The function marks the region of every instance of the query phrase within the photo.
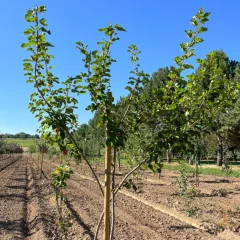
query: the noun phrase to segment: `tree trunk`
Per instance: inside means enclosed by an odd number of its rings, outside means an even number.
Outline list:
[[[167,150],[167,162],[170,163],[171,163],[172,159],[171,150],[169,150],[171,149]]]
[[[121,171],[121,161],[120,152],[117,153],[118,163],[118,170],[120,174]]]
[[[218,141],[217,156],[217,166],[222,166],[223,162],[223,141],[221,137],[219,135],[218,137]]]
[[[110,238],[110,208],[111,186],[111,178],[110,180],[111,174],[111,149],[112,151],[111,145],[107,146],[106,146],[105,165],[105,176],[104,195],[104,227],[103,240],[109,240]],[[110,135],[110,130],[107,126],[107,139]]]
[[[39,176],[40,168],[40,160],[39,151],[38,153],[38,157],[37,161],[38,169],[38,174]]]
[[[194,161],[194,155],[191,155],[189,158],[189,164],[192,165],[193,165]]]
[[[42,153],[41,165],[41,169],[40,178],[42,178],[43,168],[43,164],[44,154]]]
[[[118,161],[118,170],[120,174],[121,171],[121,167],[120,158]]]
[[[232,149],[233,161],[237,161],[237,156],[235,152],[235,149]]]

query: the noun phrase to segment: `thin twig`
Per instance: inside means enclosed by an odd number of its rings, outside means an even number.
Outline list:
[[[94,238],[94,240],[97,240],[98,235],[101,224],[104,214],[104,213],[103,211],[98,222],[97,229],[96,227],[96,232]]]
[[[121,182],[118,186],[114,191],[114,196],[115,196],[122,186],[128,177],[142,165],[145,163],[147,163],[145,162],[149,159],[146,159],[142,161],[135,167],[129,172],[127,173]]]

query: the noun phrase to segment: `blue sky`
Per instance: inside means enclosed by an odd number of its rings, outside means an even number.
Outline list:
[[[25,40],[23,32],[28,26],[24,19],[25,12],[28,8],[38,5],[47,5],[47,12],[45,16],[52,34],[48,40],[56,46],[51,50],[55,57],[53,64],[55,68],[54,73],[63,81],[68,76],[77,75],[82,69],[81,56],[75,45],[76,40],[89,44],[90,48],[96,48],[96,42],[102,40],[103,36],[96,30],[111,23],[118,23],[128,31],[120,35],[121,40],[114,46],[112,52],[117,62],[112,69],[112,90],[116,99],[126,94],[125,88],[131,67],[126,47],[133,43],[137,45],[142,53],[140,57],[141,67],[147,72],[151,74],[159,68],[175,64],[173,60],[176,55],[181,54],[179,43],[187,40],[184,31],[191,28],[189,21],[199,8],[203,7],[205,11],[211,11],[210,21],[207,25],[209,31],[202,36],[205,41],[197,47],[196,52],[200,58],[212,50],[219,49],[225,50],[230,59],[240,60],[239,55],[240,51],[239,44],[240,33],[239,20],[240,0],[219,1],[199,0],[169,0],[165,1],[155,0],[118,0],[89,0],[85,1],[79,0],[58,1],[50,0],[37,1],[33,0],[2,0],[1,5],[0,23],[2,32],[0,40],[1,51],[0,66],[1,71],[0,80],[0,133],[12,133],[23,132],[34,134],[38,126],[38,122],[28,109],[29,97],[34,90],[31,85],[25,83],[26,79],[23,75],[22,64],[23,59],[27,57],[27,53],[19,47]],[[89,101],[89,97],[85,95],[79,98],[79,107],[78,113],[80,123],[87,123],[93,114],[84,110]]]

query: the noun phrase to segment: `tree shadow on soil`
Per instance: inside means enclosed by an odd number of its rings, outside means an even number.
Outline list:
[[[155,186],[166,186],[168,184],[158,183],[151,183],[147,185]],[[148,184],[144,184],[146,185]]]
[[[25,201],[29,200],[28,199],[26,195],[24,194],[8,194],[4,195],[0,195],[0,199],[1,199],[5,198],[3,199],[14,201],[12,200],[16,199],[16,201],[20,201],[18,200],[21,199]]]
[[[48,214],[44,213],[40,214],[38,214],[29,222],[28,223],[28,228],[31,230],[29,234],[28,232],[28,236],[32,236],[33,235],[37,232],[39,231],[39,227],[40,225],[42,229],[49,239],[52,239],[52,233],[48,231],[46,231],[46,226],[52,226],[51,229],[54,225],[55,227],[55,222],[54,217]],[[56,231],[54,231],[55,233],[56,235]]]
[[[218,179],[216,180],[201,180],[200,183],[207,183],[212,184],[225,183],[229,183],[229,180],[225,179]]]
[[[7,188],[14,189],[22,190],[27,191],[28,190],[27,186],[23,185],[19,186],[7,186]]]
[[[41,172],[45,179],[48,180],[49,180],[49,179],[44,171],[42,170]]]
[[[74,177],[70,179],[72,180],[70,181],[79,182],[77,183],[82,182],[84,183],[86,181],[83,179],[74,179]]]
[[[18,219],[20,220],[6,221],[0,221],[0,227],[1,231],[2,229],[10,231],[15,233],[20,234],[24,232],[25,232],[26,221],[23,219]]]
[[[68,202],[67,198],[65,202],[66,206],[71,213],[72,215],[81,227],[85,228],[83,229],[87,231],[87,233],[92,240],[94,237],[94,235],[92,231],[88,225],[83,222],[79,215],[76,211],[71,205],[69,201]]]
[[[195,227],[188,225],[184,225],[182,226],[171,226],[167,228],[170,230],[178,230],[191,229],[195,229]]]
[[[1,172],[5,169],[13,164],[19,160],[18,158],[17,160],[13,161],[12,162],[7,164],[3,167],[0,168],[0,172]]]
[[[15,178],[11,180],[13,180],[19,182],[26,182],[26,179],[19,178]]]
[[[17,235],[22,235],[22,233],[25,237],[29,237],[33,235],[37,232],[39,231],[39,226],[54,226],[55,223],[53,218],[50,216],[46,214],[45,216],[40,216],[38,213],[33,220],[27,223],[25,219],[23,218],[18,220],[8,221],[0,221],[0,231],[2,230],[6,230],[10,232],[16,236]],[[49,239],[52,239],[52,234],[46,231],[45,232],[45,233]],[[29,233],[27,230],[27,226],[28,224],[28,229],[32,230]]]

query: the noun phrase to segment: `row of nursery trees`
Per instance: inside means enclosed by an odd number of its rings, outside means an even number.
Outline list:
[[[199,129],[199,137],[198,142],[202,159],[217,159],[217,165],[221,166],[230,159],[237,160],[240,142],[239,131],[240,133],[240,101],[234,101],[227,107],[226,112],[220,109],[214,115],[211,123],[206,130],[202,125]],[[198,83],[199,93],[209,89],[213,72],[218,70],[218,78],[232,83],[237,85],[240,80],[240,62],[228,58],[225,52],[221,50],[215,50],[208,54],[202,63],[200,63],[193,75],[199,79]],[[101,115],[100,109],[95,112],[94,117],[90,120],[88,124],[83,124],[76,130],[75,135],[77,137],[79,145],[83,150],[87,156],[101,158],[104,151],[105,128],[103,125],[99,126]],[[148,83],[144,85],[142,90],[139,93],[141,98],[145,98],[148,105],[148,111],[151,112],[151,103],[156,103],[161,95],[159,92],[161,88],[166,89],[166,84],[170,79],[169,75],[174,67],[173,66],[158,69],[158,71],[153,73]],[[191,146],[188,150],[188,146],[186,143],[187,151],[179,150],[175,143],[168,146],[160,155],[162,159],[166,158],[170,164],[173,157],[189,159],[189,163],[193,165],[194,159],[194,151],[191,151]],[[132,141],[127,141],[124,149],[118,149],[118,153],[119,159],[121,159],[120,155],[126,155],[130,149],[140,150],[136,145],[137,138],[133,137]],[[219,101],[219,94],[217,91],[223,91],[221,92],[229,95],[227,85],[220,84],[216,92],[209,94],[209,100],[213,102]],[[149,124],[145,127],[145,131],[149,132],[157,126],[159,127],[159,122],[153,119],[151,114],[148,114],[149,120]],[[118,108],[127,109],[125,98],[121,98],[116,104]],[[133,150],[132,157],[125,158],[131,163],[131,159],[137,154]],[[147,135],[143,134],[142,136],[147,142]],[[132,108],[128,111],[133,111],[136,109]],[[204,69],[204,73],[201,73],[201,69]],[[138,102],[132,102],[134,105]],[[162,129],[164,127],[162,120]]]
[[[8,154],[19,153],[23,153],[23,151],[22,147],[15,143],[10,143],[6,141],[0,139],[0,155],[3,154]]]
[[[98,30],[105,36],[104,40],[97,43],[99,49],[89,50],[88,45],[79,42],[75,43],[77,48],[83,56],[83,64],[86,69],[75,76],[70,76],[65,81],[61,81],[53,74],[51,61],[54,57],[50,52],[50,48],[54,46],[46,39],[50,33],[46,20],[42,16],[46,10],[46,6],[38,6],[27,11],[25,19],[31,25],[24,33],[28,40],[21,45],[30,53],[30,57],[24,60],[25,75],[36,90],[31,96],[31,101],[29,107],[39,120],[41,133],[49,144],[57,143],[63,155],[69,155],[80,161],[85,161],[92,172],[103,198],[104,208],[96,230],[95,239],[96,239],[103,218],[103,240],[113,239],[114,234],[115,202],[115,197],[120,188],[127,183],[131,184],[129,177],[133,172],[144,166],[153,171],[159,171],[162,165],[161,161],[166,152],[175,152],[184,156],[193,154],[198,165],[201,152],[200,147],[202,141],[208,139],[209,134],[217,136],[220,154],[219,165],[223,157],[225,144],[233,146],[238,145],[238,137],[236,133],[238,129],[239,63],[228,59],[224,52],[220,51],[210,52],[205,59],[198,59],[195,54],[195,47],[204,40],[199,36],[208,30],[204,25],[209,19],[210,12],[204,12],[202,7],[191,20],[193,28],[185,31],[188,38],[187,42],[180,44],[182,55],[174,58],[175,66],[160,69],[151,76],[140,67],[139,60],[140,52],[136,45],[130,45],[128,49],[130,60],[133,66],[127,87],[129,94],[116,102],[111,90],[111,66],[117,61],[112,58],[111,49],[113,44],[117,44],[120,34],[126,31],[119,25],[109,25]],[[83,125],[77,130],[77,119],[76,110],[79,106],[77,96],[86,93],[90,94],[91,102],[86,109],[95,113],[94,118],[90,120],[89,125]],[[124,153],[126,158],[132,159],[136,164],[117,186],[115,182],[115,170],[118,153]],[[66,180],[71,177],[72,171],[67,161],[52,173],[54,186],[59,190],[57,197],[62,199],[61,187],[66,187]],[[103,187],[90,162],[91,157],[102,154],[105,148],[105,182]],[[185,77],[183,72],[194,68],[189,62],[189,58],[194,58],[199,65],[198,69]],[[63,223],[63,218],[59,220]]]

